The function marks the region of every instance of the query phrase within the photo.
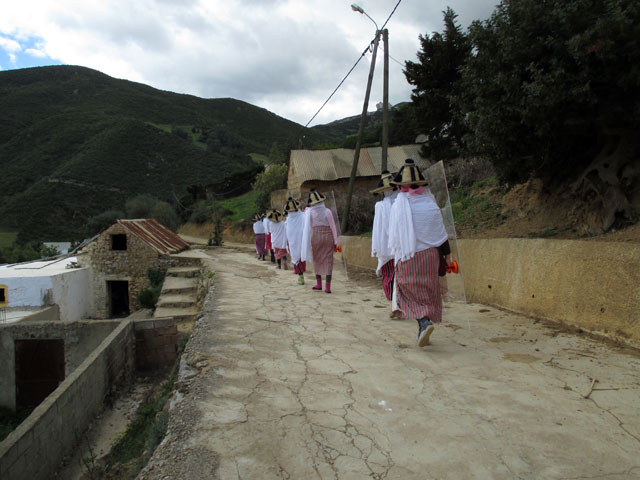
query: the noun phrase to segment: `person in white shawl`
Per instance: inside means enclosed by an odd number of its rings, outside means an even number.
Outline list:
[[[263,221],[265,233],[265,246],[266,250],[270,252],[271,263],[276,263],[275,258],[274,252],[271,240],[271,235],[270,228],[272,223],[269,217],[272,213],[272,209],[268,209],[263,217]]]
[[[285,205],[284,209],[287,214],[287,218],[285,223],[288,246],[291,261],[294,271],[298,276],[298,285],[304,285],[304,273],[306,270],[306,262],[301,260],[302,242],[302,238],[304,226],[304,214],[300,209],[300,202],[290,197]]]
[[[324,203],[327,197],[311,189],[308,199],[303,232],[301,257],[302,261],[313,261],[317,282],[312,290],[322,290],[322,275],[326,278],[325,293],[331,293],[331,285],[334,250],[338,243],[337,230],[332,212]]]
[[[277,269],[285,268],[283,270],[288,270],[287,257],[287,241],[284,216],[279,210],[272,210],[269,218],[271,222],[270,224],[271,240],[275,258],[277,263]]]
[[[378,259],[376,274],[382,276],[382,284],[385,295],[388,300],[392,300],[392,287],[394,275],[394,257],[389,247],[388,238],[388,233],[391,210],[392,205],[398,193],[397,188],[390,183],[394,175],[385,170],[377,187],[370,192],[376,195],[381,193],[385,198],[375,203],[375,210],[372,234],[372,245],[371,256]]]
[[[415,318],[418,322],[418,343],[421,347],[429,344],[429,339],[434,329],[434,324],[442,321],[442,301],[438,278],[441,256],[445,257],[446,263],[450,263],[450,249],[447,234],[441,212],[434,197],[426,186],[428,183],[412,159],[408,159],[391,183],[399,187],[400,191],[391,209],[389,229],[389,246],[395,260],[395,278],[393,296],[393,311],[400,318]]]
[[[260,215],[255,214],[253,218],[253,229],[255,237],[255,245],[259,261],[260,260],[265,260],[266,254],[266,240],[265,229],[263,221]]]

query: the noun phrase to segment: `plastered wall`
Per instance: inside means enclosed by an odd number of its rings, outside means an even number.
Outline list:
[[[568,324],[591,332],[616,338],[634,345],[640,345],[640,244],[569,240],[529,239],[468,239],[458,241],[460,267],[467,301],[498,306],[512,311]],[[342,237],[343,251],[349,265],[375,269],[376,259],[370,257],[371,238]],[[460,278],[448,275],[454,296],[459,296],[455,282]]]

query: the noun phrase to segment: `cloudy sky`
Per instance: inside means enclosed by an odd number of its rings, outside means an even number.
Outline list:
[[[144,83],[160,89],[208,98],[231,97],[259,106],[303,125],[308,122],[357,60],[375,34],[375,26],[369,19],[349,8],[352,0],[19,0],[3,2],[0,18],[0,70],[59,64],[82,65],[116,77]],[[395,104],[409,99],[411,89],[402,72],[404,60],[415,60],[419,45],[418,35],[442,30],[442,11],[449,5],[458,13],[460,24],[466,29],[472,20],[488,18],[498,0],[402,0],[388,23],[390,56],[390,103]],[[331,100],[310,125],[322,124],[361,112],[371,55],[367,54]],[[399,0],[355,0],[380,27],[392,12]],[[382,100],[382,53],[380,49],[369,110]]]

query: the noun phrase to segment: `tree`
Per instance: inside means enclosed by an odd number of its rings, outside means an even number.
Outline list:
[[[253,189],[258,191],[261,193],[256,201],[257,212],[265,212],[270,206],[270,200],[271,192],[280,189],[286,188],[287,184],[288,167],[284,164],[279,165],[271,165],[263,172],[257,175],[255,183],[253,185]]]
[[[125,210],[128,218],[130,219],[147,218],[151,216],[151,213],[155,205],[158,200],[149,194],[141,194],[126,201],[125,206]]]
[[[156,201],[151,211],[151,215],[150,216],[166,227],[175,232],[180,225],[180,221],[178,215],[174,209],[169,203],[161,201]]]
[[[91,237],[101,232],[113,224],[117,219],[121,219],[125,217],[124,212],[117,210],[109,210],[95,216],[90,217],[87,222],[85,228],[87,237]]]
[[[422,154],[435,160],[454,158],[461,154],[462,141],[466,128],[457,106],[453,101],[460,89],[460,69],[469,57],[471,52],[469,40],[456,21],[457,15],[450,7],[443,12],[445,29],[443,33],[435,32],[431,35],[419,36],[421,49],[417,54],[419,62],[406,61],[404,72],[408,82],[415,87],[411,96],[416,120],[421,133],[427,134],[428,139],[423,148]]]
[[[273,142],[268,155],[268,164],[272,165],[279,164],[287,163],[287,160],[281,151],[277,143],[278,142]]]
[[[465,140],[470,151],[490,159],[494,164],[500,177],[506,181],[524,181],[532,174],[548,178],[564,178],[585,168],[611,140],[612,135],[629,144],[628,152],[637,152],[638,142],[634,134],[640,123],[640,39],[640,4],[633,0],[502,0],[489,20],[471,24],[469,36],[474,51],[462,69],[462,80],[455,100],[465,117],[469,132]]]

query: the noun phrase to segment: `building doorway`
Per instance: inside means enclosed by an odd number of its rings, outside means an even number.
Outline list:
[[[109,302],[109,313],[111,318],[127,317],[130,313],[129,306],[129,281],[107,281]]]
[[[49,394],[53,392],[64,379],[65,375],[64,340],[60,339],[53,339],[39,340],[30,339],[26,340],[15,340],[16,407],[34,408],[40,404]]]

